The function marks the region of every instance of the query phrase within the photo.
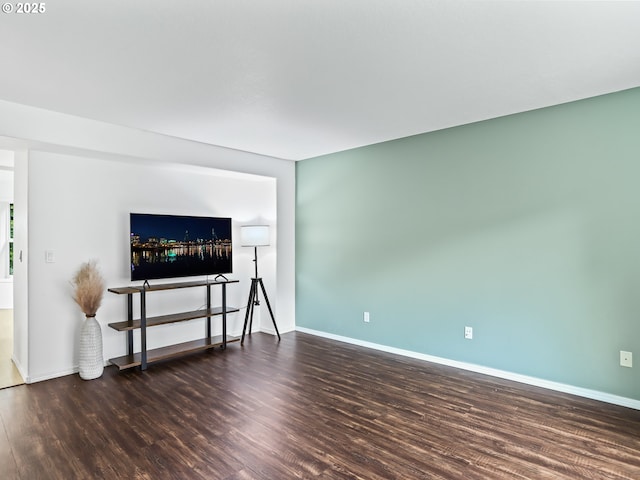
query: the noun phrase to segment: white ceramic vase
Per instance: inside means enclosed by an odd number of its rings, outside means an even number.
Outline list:
[[[79,374],[82,379],[87,380],[98,378],[102,375],[104,369],[103,350],[101,330],[100,326],[95,317],[95,316],[87,317],[82,325],[80,335],[79,370]]]

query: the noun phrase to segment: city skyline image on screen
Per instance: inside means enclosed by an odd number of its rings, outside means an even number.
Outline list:
[[[132,281],[207,275],[219,275],[232,273],[232,218],[130,213],[130,264]]]

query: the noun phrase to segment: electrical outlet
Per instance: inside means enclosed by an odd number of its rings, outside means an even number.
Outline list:
[[[628,367],[631,368],[632,366],[632,352],[622,351],[620,351],[620,365],[624,367]]]
[[[370,321],[370,313],[365,311],[363,316],[363,320],[365,323],[369,323]]]
[[[466,326],[464,330],[464,338],[467,339],[473,339],[473,328],[468,326]]]

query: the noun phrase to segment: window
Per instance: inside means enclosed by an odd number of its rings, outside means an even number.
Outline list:
[[[14,257],[13,253],[14,251],[14,227],[13,223],[14,207],[12,203],[0,201],[0,279],[7,279],[13,277]]]
[[[13,255],[14,247],[13,249],[14,231],[14,206],[12,202],[9,206],[9,276],[13,276]]]

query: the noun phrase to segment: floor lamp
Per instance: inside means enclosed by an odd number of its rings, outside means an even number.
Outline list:
[[[257,246],[269,246],[269,226],[265,225],[247,225],[241,227],[241,246],[254,247],[255,276],[251,280],[251,285],[247,305],[241,341],[241,346],[244,342],[245,334],[247,330],[247,326],[249,326],[249,334],[251,334],[253,317],[254,307],[260,305],[258,293],[258,286],[260,286],[271,317],[272,322],[279,340],[280,336],[278,329],[266,291],[261,277],[258,276]]]

